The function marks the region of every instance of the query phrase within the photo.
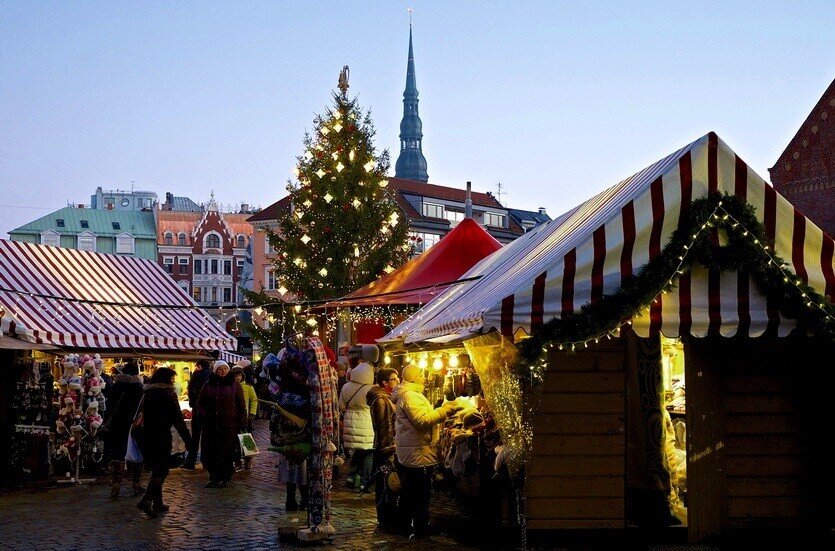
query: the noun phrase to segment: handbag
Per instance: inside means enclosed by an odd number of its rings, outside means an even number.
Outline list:
[[[241,433],[237,435],[240,443],[241,452],[243,457],[246,458],[251,457],[258,454],[259,452],[257,445],[251,433],[247,432],[245,433]]]

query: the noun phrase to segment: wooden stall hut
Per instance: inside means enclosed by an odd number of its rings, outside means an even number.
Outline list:
[[[689,540],[769,533],[774,529],[829,544],[835,521],[832,495],[835,478],[823,445],[835,418],[826,395],[832,387],[835,330],[833,241],[752,170],[712,132],[502,248],[461,277],[472,280],[449,289],[382,339],[386,346],[425,349],[477,342],[495,351],[486,364],[471,353],[478,370],[509,363],[521,385],[519,414],[529,437],[524,455],[525,512],[527,531],[650,528],[685,525]]]

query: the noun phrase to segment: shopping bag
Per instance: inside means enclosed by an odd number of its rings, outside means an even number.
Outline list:
[[[144,420],[144,395],[141,400],[130,428],[129,434],[138,446],[138,449],[143,449],[145,441]]]
[[[125,458],[128,461],[136,463],[143,463],[143,456],[139,449],[137,444],[133,437],[129,434],[127,444],[127,452]]]
[[[251,433],[242,433],[237,435],[239,440],[242,452],[243,458],[251,457],[259,453],[256,443]]]

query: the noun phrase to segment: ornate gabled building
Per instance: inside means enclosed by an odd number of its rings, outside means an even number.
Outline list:
[[[212,315],[223,323],[234,316],[238,300],[248,245],[252,236],[252,226],[247,221],[253,212],[221,213],[213,198],[200,212],[167,210],[160,209],[155,212],[157,218],[158,262],[177,282],[182,288],[191,294],[197,304],[219,311]],[[222,309],[228,309],[226,315],[220,315]]]
[[[403,95],[403,102],[404,106],[403,117],[400,124],[400,153],[395,166],[395,177],[405,179],[428,182],[427,163],[422,151],[422,122],[419,116],[418,101],[412,40],[412,29],[410,24],[406,85]]]
[[[831,236],[835,236],[835,157],[833,149],[835,142],[835,81],[834,79],[769,172],[774,188],[791,202],[800,211]]]

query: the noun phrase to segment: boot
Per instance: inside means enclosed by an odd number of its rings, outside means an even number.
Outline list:
[[[296,489],[297,485],[292,483],[286,483],[286,491],[285,510],[289,512],[292,511],[296,511],[300,508],[296,500]]]
[[[134,497],[143,493],[144,489],[141,484],[142,464],[140,463],[131,463],[132,489]]]
[[[112,481],[110,496],[112,498],[118,498],[120,491],[121,484],[123,476],[124,465],[124,461],[111,461]]]
[[[308,506],[308,485],[299,485],[299,490],[301,498],[300,497],[299,508],[301,510],[307,510]]]

